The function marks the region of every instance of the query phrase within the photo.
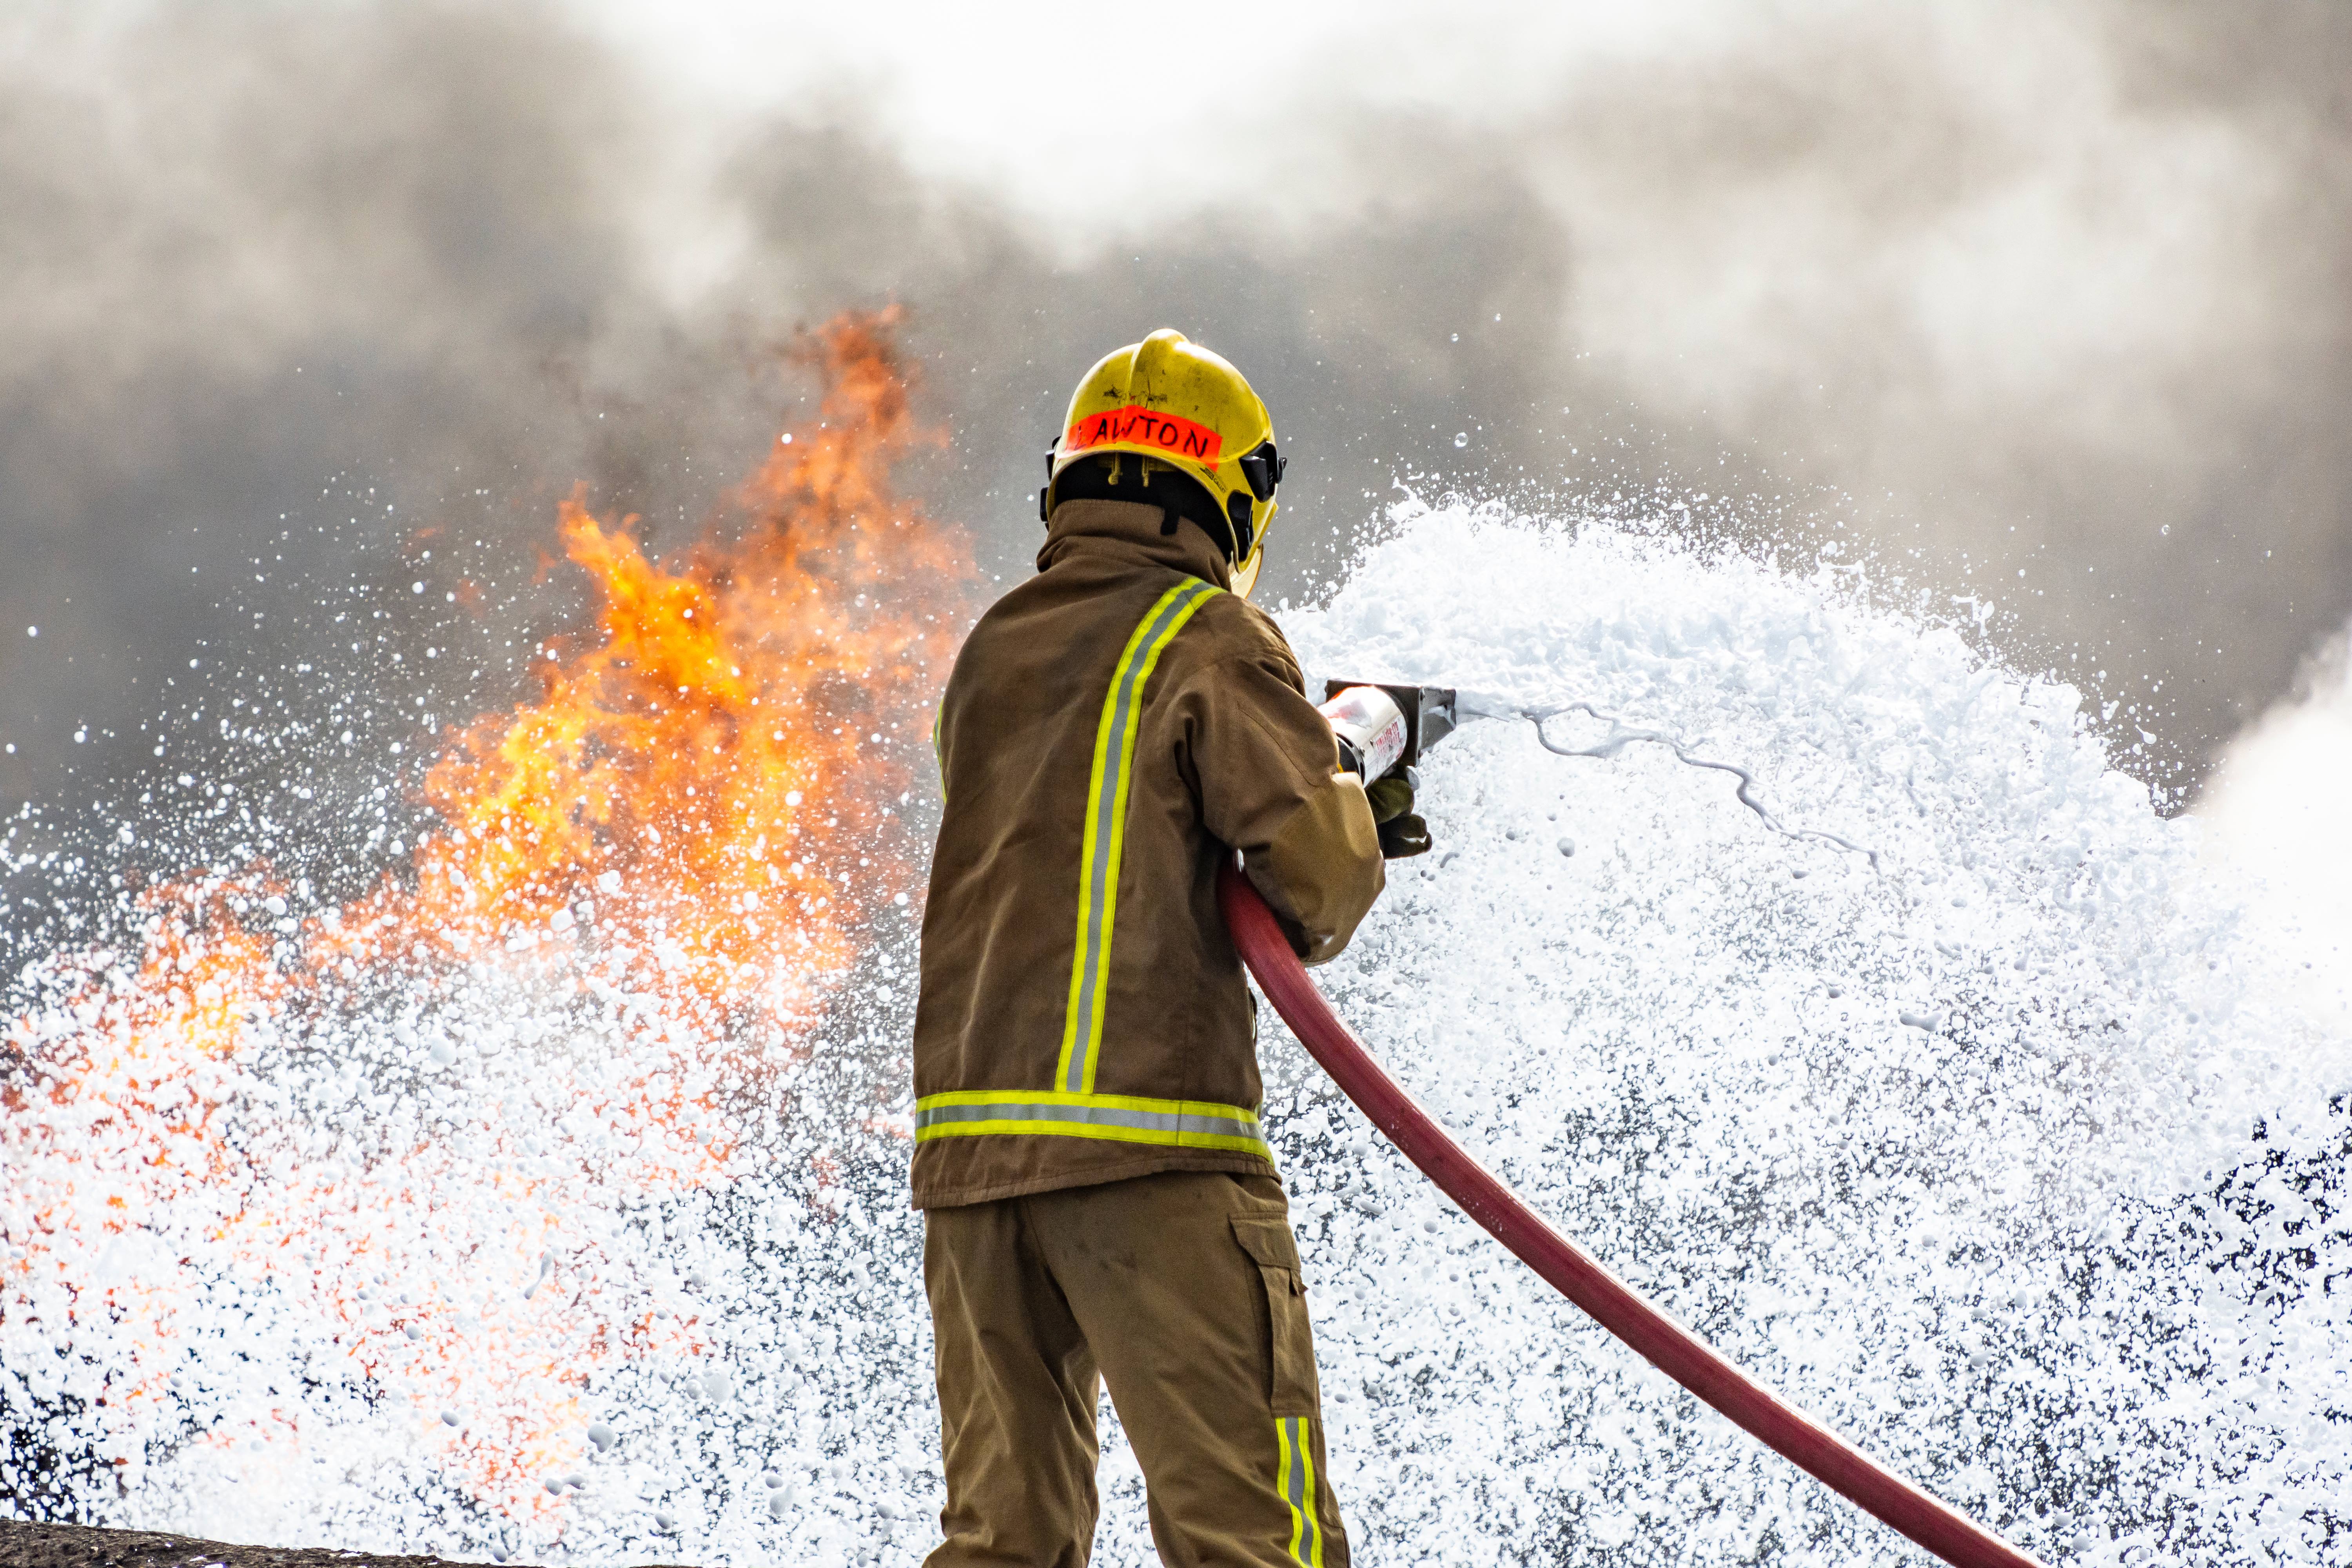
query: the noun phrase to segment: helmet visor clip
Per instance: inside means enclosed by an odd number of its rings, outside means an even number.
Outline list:
[[[1286,467],[1286,459],[1280,458],[1273,442],[1269,440],[1237,459],[1244,479],[1255,499],[1261,503],[1272,499]]]

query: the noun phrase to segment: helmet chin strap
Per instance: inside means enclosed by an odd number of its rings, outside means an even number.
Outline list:
[[[1229,563],[1236,568],[1248,557],[1254,539],[1251,505],[1247,497],[1238,491],[1228,496],[1225,510],[1228,530]]]
[[[1173,534],[1180,519],[1189,520],[1207,536],[1237,573],[1249,557],[1253,535],[1246,495],[1235,494],[1233,504],[1219,506],[1213,494],[1182,468],[1143,454],[1112,451],[1065,466],[1040,492],[1040,518],[1049,523],[1053,509],[1064,502],[1085,500],[1130,500],[1161,507],[1164,513],[1162,533]]]

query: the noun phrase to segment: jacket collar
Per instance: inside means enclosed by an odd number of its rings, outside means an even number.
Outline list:
[[[1222,550],[1198,527],[1180,521],[1173,533],[1162,534],[1163,509],[1138,502],[1082,500],[1063,502],[1053,511],[1046,542],[1035,560],[1041,573],[1062,562],[1087,559],[1171,567],[1225,589],[1231,588],[1231,568]]]

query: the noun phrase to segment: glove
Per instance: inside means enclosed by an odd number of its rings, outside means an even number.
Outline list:
[[[1424,818],[1413,813],[1414,789],[1412,781],[1402,771],[1381,778],[1367,787],[1366,794],[1372,811],[1383,858],[1391,859],[1409,858],[1423,854],[1432,847],[1432,839]]]

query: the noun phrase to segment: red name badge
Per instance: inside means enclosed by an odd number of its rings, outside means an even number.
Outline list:
[[[1151,447],[1208,465],[1218,462],[1223,439],[1216,431],[1184,417],[1129,405],[1115,410],[1083,416],[1069,426],[1064,445],[1065,451],[1074,452],[1113,443],[1124,443]]]

